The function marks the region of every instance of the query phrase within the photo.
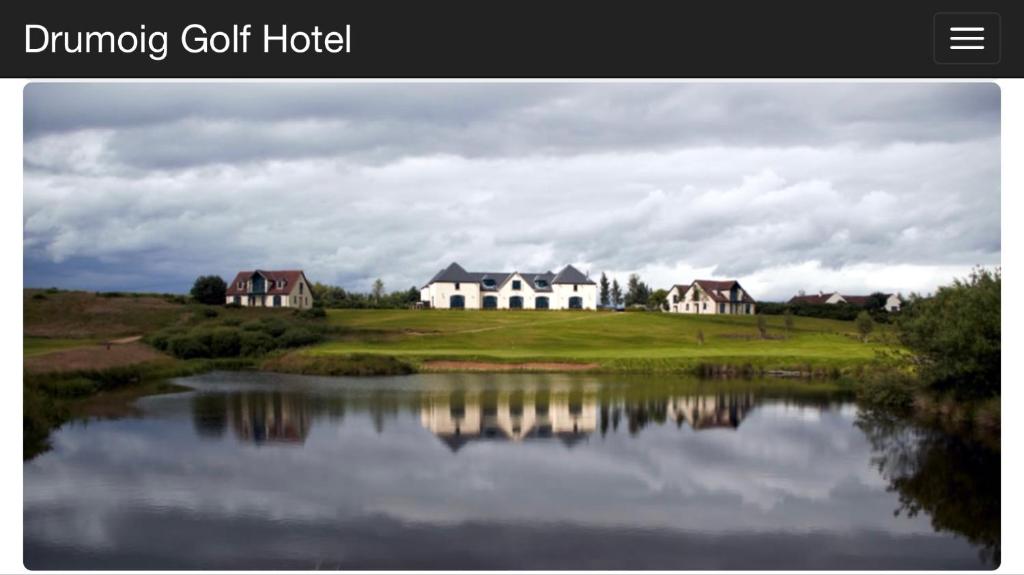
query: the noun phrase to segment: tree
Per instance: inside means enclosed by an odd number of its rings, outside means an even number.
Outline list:
[[[190,293],[192,298],[200,303],[208,305],[223,305],[226,301],[226,283],[221,277],[214,275],[201,276],[196,279]]]
[[[955,279],[952,285],[940,287],[932,297],[910,297],[910,305],[903,306],[896,324],[901,343],[913,354],[919,373],[927,384],[940,391],[950,390],[962,397],[985,397],[999,394],[1001,385],[1001,271],[978,268],[965,279]]]
[[[650,309],[667,310],[667,298],[668,294],[667,290],[661,289],[656,289],[649,296],[647,305]]]
[[[642,293],[642,284],[637,273],[631,273],[628,278],[627,283],[627,289],[625,297],[625,305],[629,307],[639,303],[645,303],[645,301],[641,299]]]
[[[610,301],[610,287],[608,279],[605,273],[602,272],[600,280],[600,304],[603,306],[609,306],[611,302]]]
[[[372,298],[376,303],[380,303],[380,301],[384,293],[384,284],[382,279],[378,278],[374,280],[371,291]]]
[[[857,316],[855,320],[855,324],[863,342],[867,341],[868,337],[874,328],[874,322],[870,314],[866,310],[862,310]]]
[[[612,283],[611,293],[612,301],[612,306],[618,307],[622,302],[623,296],[621,288],[616,278]]]

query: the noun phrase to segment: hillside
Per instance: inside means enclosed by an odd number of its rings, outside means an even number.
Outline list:
[[[843,368],[872,360],[888,333],[879,325],[871,343],[861,343],[852,322],[795,317],[793,330],[787,332],[782,316],[766,317],[768,332],[765,338],[760,337],[755,316],[692,316],[661,313],[642,313],[498,311],[492,312],[432,310],[330,310],[329,322],[346,334],[302,352],[315,355],[374,354],[392,355],[431,367],[431,361],[444,360],[499,362],[555,361],[581,363],[612,370],[668,370],[700,363],[743,365],[748,364],[763,368]],[[448,361],[443,364],[448,369],[454,365]]]

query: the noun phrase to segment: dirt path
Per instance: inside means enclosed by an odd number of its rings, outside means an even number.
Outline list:
[[[583,371],[599,368],[599,364],[593,363],[542,362],[508,363],[452,360],[435,360],[422,363],[420,367],[422,371],[453,372],[470,372],[474,371],[499,372],[537,371],[548,372]]]

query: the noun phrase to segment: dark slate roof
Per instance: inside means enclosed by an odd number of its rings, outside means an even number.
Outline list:
[[[796,295],[791,298],[788,303],[793,304],[807,304],[816,305],[825,304],[827,301],[835,292],[827,293],[807,295]]]
[[[458,264],[454,262],[447,267],[441,270],[432,278],[428,284],[438,282],[470,282],[477,281],[463,268]]]
[[[479,283],[484,291],[496,291],[516,274],[522,277],[533,291],[540,292],[552,292],[551,286],[556,283],[571,284],[593,284],[595,283],[571,265],[567,266],[560,272],[556,274],[551,271],[541,272],[469,272],[454,262],[446,268],[439,271],[426,285],[438,282],[464,282]],[[482,282],[486,279],[494,279],[496,284],[492,287],[485,287]],[[547,281],[547,286],[541,287],[537,285],[538,280]]]
[[[595,284],[587,276],[571,265],[567,265],[553,279],[552,283],[559,284]]]

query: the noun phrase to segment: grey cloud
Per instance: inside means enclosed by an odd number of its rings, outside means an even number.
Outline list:
[[[688,281],[693,273],[765,278],[747,287],[765,299],[787,297],[792,286],[843,280],[830,289],[933,289],[935,275],[1000,261],[999,90],[991,84],[31,84],[25,91],[25,284],[102,288],[151,286],[182,292],[199,272],[229,275],[244,267],[305,267],[313,279],[364,290],[379,275],[392,290],[417,285],[453,259],[479,269],[548,269],[574,262],[595,273],[642,271],[655,286]],[[881,287],[849,271],[915,265],[929,278]],[[792,275],[784,285],[770,278],[769,270]]]

